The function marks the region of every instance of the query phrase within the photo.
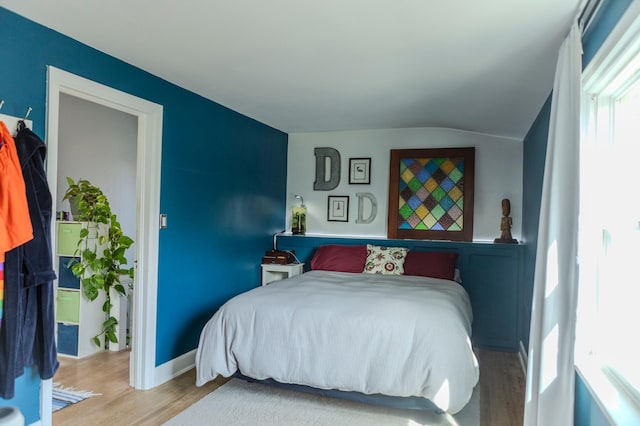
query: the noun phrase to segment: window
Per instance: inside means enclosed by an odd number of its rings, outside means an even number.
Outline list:
[[[581,143],[580,222],[579,249],[580,276],[576,352],[576,364],[604,406],[609,410],[608,401],[620,406],[620,399],[640,408],[640,344],[637,338],[637,328],[640,323],[640,240],[640,139],[640,20],[627,18],[626,29],[612,32],[613,40],[618,36],[617,42],[609,41],[603,47],[604,53],[594,59],[595,65],[585,71],[583,78],[583,135]],[[597,386],[597,382],[606,382],[606,386]],[[618,392],[614,396],[600,392]],[[616,415],[609,412],[614,420]]]

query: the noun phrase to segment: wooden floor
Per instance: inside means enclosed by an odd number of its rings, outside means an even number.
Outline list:
[[[60,368],[53,380],[65,386],[102,394],[63,409],[53,414],[53,425],[160,425],[224,383],[225,379],[219,379],[199,388],[195,386],[195,370],[190,371],[162,385],[148,391],[136,391],[128,386],[129,352],[103,352],[82,360],[75,360],[60,357]],[[522,425],[525,382],[517,354],[479,350],[481,401],[481,426],[501,426]]]

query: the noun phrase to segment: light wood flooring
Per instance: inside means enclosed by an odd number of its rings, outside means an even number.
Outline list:
[[[65,408],[53,414],[53,425],[160,425],[226,382],[220,378],[201,387],[195,387],[195,370],[190,371],[170,381],[151,390],[138,391],[128,387],[129,351],[102,352],[88,358],[77,360],[60,357],[60,368],[54,378],[54,382],[59,382],[65,386],[102,394]],[[481,422],[481,426],[501,426],[522,425],[525,381],[517,354],[483,350],[479,350]]]

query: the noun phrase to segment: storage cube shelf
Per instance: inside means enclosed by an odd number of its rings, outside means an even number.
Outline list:
[[[58,287],[63,287],[67,288],[80,289],[80,278],[75,276],[71,270],[72,266],[80,260],[77,257],[61,256],[58,259],[58,268],[57,272],[58,280]]]
[[[57,334],[57,349],[59,354],[62,354],[75,357],[78,357],[78,348],[79,350],[78,341],[78,325],[70,325],[62,323],[57,324],[58,329]]]
[[[86,226],[79,222],[57,222],[57,245],[56,254],[59,256],[74,256],[80,236],[81,229]]]
[[[79,278],[74,276],[71,270],[72,265],[80,261],[76,252],[81,230],[91,224],[84,222],[75,222],[59,221],[57,225],[56,258],[57,280],[55,312],[57,331],[57,350],[59,354],[78,358],[82,358],[103,350],[92,342],[92,338],[100,333],[105,317],[102,308],[105,298],[102,293],[95,301],[90,301],[82,292]],[[92,239],[88,244],[97,244],[97,239]]]
[[[64,290],[59,288],[56,293],[57,306],[56,315],[56,321],[60,323],[69,323],[78,324],[80,317],[80,292],[73,290]]]

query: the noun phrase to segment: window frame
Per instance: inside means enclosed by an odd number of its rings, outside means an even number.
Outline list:
[[[585,124],[590,120],[596,120],[595,133],[599,139],[606,138],[610,143],[615,140],[614,131],[618,101],[640,82],[640,52],[640,2],[633,2],[593,59],[584,71],[582,77],[583,88],[581,113],[583,126],[583,139],[594,136],[588,134]],[[595,356],[589,356],[587,351],[595,347],[580,340],[580,305],[587,302],[584,294],[579,302],[575,361],[576,369],[591,392],[596,402],[612,424],[628,424],[630,419],[640,422],[640,402],[637,391],[632,389],[625,380],[603,364],[603,360]],[[597,287],[588,288],[583,279],[581,270],[581,294],[586,290],[594,291]],[[590,303],[597,303],[597,295],[591,293],[592,299]],[[587,262],[581,257],[581,269]]]

